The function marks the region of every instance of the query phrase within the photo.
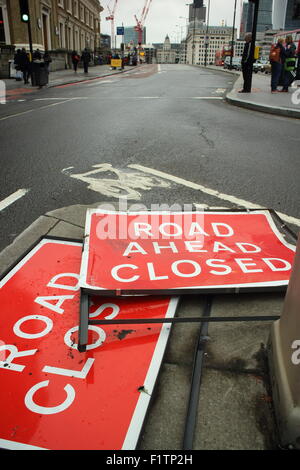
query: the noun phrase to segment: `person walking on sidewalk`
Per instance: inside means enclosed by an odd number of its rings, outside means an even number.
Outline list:
[[[252,35],[251,33],[247,33],[245,37],[245,44],[242,56],[242,62],[241,60],[243,78],[244,80],[243,89],[238,92],[240,93],[250,93],[251,91],[251,81],[253,65],[253,57],[251,57],[251,53]]]
[[[271,65],[271,92],[274,93],[278,93],[277,87],[282,73],[282,69],[284,60],[284,49],[283,45],[284,39],[280,38],[277,43],[276,45],[272,45],[269,58]]]
[[[29,57],[24,47],[23,49],[22,47],[20,61],[21,70],[23,73],[24,84],[28,84],[29,83],[30,69],[30,62]]]
[[[45,65],[47,69],[47,70],[49,74],[49,70],[50,64],[52,61],[52,59],[49,52],[46,50],[44,54],[44,57],[43,57]]]
[[[16,77],[15,75],[16,81],[21,81],[23,76],[22,74],[21,67],[22,56],[21,49],[18,49],[14,57],[14,62],[16,73]]]
[[[77,70],[78,64],[80,60],[80,58],[76,50],[73,50],[72,55],[71,53],[71,58],[73,66],[74,72],[77,73]]]
[[[84,69],[84,73],[88,73],[88,69],[89,63],[91,59],[91,56],[87,49],[88,48],[85,48],[82,54],[81,59],[83,63]]]
[[[282,92],[288,92],[289,87],[293,82],[295,77],[293,76],[291,72],[295,71],[296,61],[296,46],[293,41],[292,35],[288,35],[286,38],[286,43],[284,49],[284,63],[283,68],[284,66],[283,87]]]

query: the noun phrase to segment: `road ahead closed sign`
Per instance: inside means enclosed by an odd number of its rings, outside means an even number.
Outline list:
[[[90,292],[128,294],[141,293],[194,291],[205,292],[216,290],[245,289],[265,289],[269,287],[281,287],[288,284],[294,255],[295,247],[287,243],[277,229],[268,211],[238,212],[196,212],[172,213],[140,212],[132,213],[112,212],[92,209],[87,212],[86,227],[86,235],[80,275],[80,287]]]

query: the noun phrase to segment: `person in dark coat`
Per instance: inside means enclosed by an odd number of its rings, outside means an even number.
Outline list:
[[[84,73],[88,73],[88,69],[89,63],[91,59],[91,56],[87,49],[88,48],[85,48],[82,54],[81,59],[83,63],[84,69]]]
[[[30,62],[29,57],[24,47],[21,51],[20,64],[21,70],[23,73],[24,84],[28,84],[29,83],[30,69]]]
[[[32,60],[40,60],[42,59],[42,55],[39,49],[37,49],[33,54],[32,58],[34,59]]]
[[[21,70],[21,66],[22,56],[21,49],[18,49],[14,57],[14,63],[16,71],[19,72],[19,74],[17,72],[16,76],[16,80],[19,81],[23,79],[17,75],[19,75],[20,74],[22,76],[20,73]]]
[[[44,54],[44,57],[43,57],[48,73],[49,71],[50,64],[52,61],[52,59],[49,52],[46,50]]]
[[[245,36],[245,44],[242,56],[242,62],[241,60],[243,78],[244,80],[243,89],[238,92],[240,93],[250,93],[251,91],[251,81],[253,65],[253,57],[251,57],[251,53],[252,35],[253,34],[249,33]]]
[[[77,70],[78,64],[80,60],[80,58],[76,50],[73,50],[71,56],[71,58],[73,66],[74,71],[76,74]]]

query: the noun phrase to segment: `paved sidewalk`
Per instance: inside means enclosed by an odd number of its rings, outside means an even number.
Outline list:
[[[125,70],[119,69],[112,70],[109,65],[101,65],[97,66],[90,67],[88,72],[86,75],[80,67],[76,73],[70,69],[50,72],[49,77],[49,83],[47,87],[52,87],[61,85],[71,83],[89,80],[126,72],[134,71],[138,67],[129,66],[125,66],[124,69]],[[23,81],[17,81],[13,78],[9,79],[4,79],[5,84],[8,91],[13,90],[25,89],[29,90],[33,90],[38,87],[32,87],[31,83],[25,86]]]
[[[228,102],[234,105],[251,109],[258,111],[295,118],[300,118],[300,88],[297,87],[298,81],[293,84],[288,93],[280,93],[272,94],[270,84],[271,78],[270,74],[259,74],[253,74],[252,89],[252,93],[239,93],[237,92],[243,88],[243,80],[241,74],[239,74],[232,90],[227,94],[226,99]],[[279,91],[282,87],[278,87]]]
[[[272,321],[241,322],[209,323],[207,334],[199,336],[200,325],[196,323],[182,323],[173,326],[170,339],[138,448],[140,450],[270,450],[279,448],[270,392],[269,373],[267,359],[267,343]],[[0,273],[3,272],[44,235],[83,239],[85,218],[87,207],[99,207],[100,203],[89,206],[77,205],[54,210],[41,217],[19,236],[0,255]],[[214,295],[211,316],[235,317],[269,315],[280,315],[283,306],[284,292],[280,293],[231,295]],[[183,448],[183,441],[196,347],[204,349],[201,386],[199,404],[195,419],[195,432],[192,446]],[[202,295],[187,295],[183,297],[176,316],[185,317],[197,316],[205,314],[206,297]]]

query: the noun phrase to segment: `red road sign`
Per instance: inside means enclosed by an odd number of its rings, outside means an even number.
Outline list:
[[[105,211],[99,209],[91,210],[87,212],[85,242],[80,275],[80,287],[88,292],[125,294],[163,292],[177,292],[189,290],[201,292],[251,288],[262,289],[269,287],[281,287],[288,284],[295,247],[287,243],[277,229],[268,211],[238,212],[194,212],[176,213],[140,212],[132,213]]]
[[[78,282],[82,245],[76,243],[45,239],[36,246],[21,262],[0,281],[0,417],[0,448],[29,449],[134,449],[138,439],[170,331],[170,325],[155,325],[151,324],[135,325],[89,326],[89,343],[85,354],[77,351],[79,310],[79,290]],[[169,297],[117,298],[98,298],[94,298],[89,315],[92,319],[173,317],[178,299]]]

